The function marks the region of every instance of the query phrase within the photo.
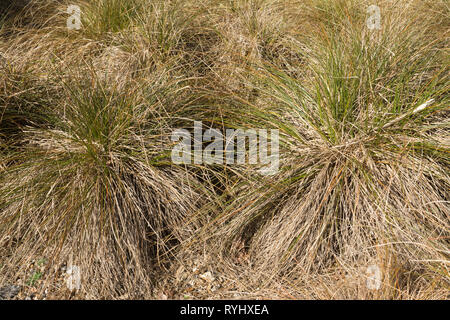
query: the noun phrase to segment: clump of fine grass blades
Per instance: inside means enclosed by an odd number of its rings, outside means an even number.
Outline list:
[[[353,1],[339,1],[340,10],[317,11],[335,16],[333,22],[322,25],[308,37],[303,37],[302,56],[308,57],[307,68],[296,77],[272,65],[259,66],[249,73],[261,95],[254,104],[238,98],[240,109],[248,109],[247,116],[239,121],[258,127],[279,128],[281,137],[279,174],[262,182],[260,176],[242,188],[228,210],[218,217],[217,235],[224,255],[238,257],[245,251],[254,270],[254,277],[266,283],[283,274],[300,286],[302,280],[340,269],[350,278],[363,275],[370,264],[378,265],[383,273],[383,292],[379,297],[398,297],[419,292],[431,286],[444,295],[449,283],[448,252],[450,199],[449,154],[448,94],[448,68],[444,62],[445,37],[433,36],[434,23],[423,19],[429,12],[417,13],[412,6],[406,13],[387,3],[383,8],[383,27],[381,31],[367,29],[361,10],[352,10]],[[405,284],[393,272],[400,264],[403,276],[409,279]],[[316,1],[317,9],[324,3]]]
[[[44,277],[46,281],[58,278],[58,266],[68,263],[79,266],[84,279],[81,294],[87,297],[114,297],[126,293],[130,297],[149,297],[154,283],[165,267],[176,245],[193,232],[198,221],[191,218],[197,208],[207,198],[194,173],[170,163],[170,135],[174,129],[192,125],[188,120],[196,111],[187,107],[194,96],[187,85],[183,74],[172,69],[173,65],[160,61],[157,70],[149,67],[148,55],[160,57],[171,52],[169,47],[178,45],[177,36],[185,25],[173,24],[160,4],[159,9],[163,14],[153,18],[148,33],[138,27],[146,12],[138,4],[143,2],[105,1],[90,4],[82,3],[83,29],[69,32],[65,29],[65,8],[50,1],[40,1],[53,19],[44,23],[34,16],[27,30],[20,30],[18,25],[10,24],[9,34],[0,48],[1,84],[0,105],[2,113],[0,130],[1,138],[0,242],[6,253],[0,257],[3,268],[0,281],[22,276],[35,256],[50,258]],[[153,26],[169,39],[161,40],[161,46],[142,47],[141,39],[152,35]],[[180,12],[177,17],[179,21],[184,13]]]
[[[125,292],[136,297],[148,291],[152,284],[155,268],[163,266],[165,254],[193,228],[186,221],[199,203],[199,194],[191,185],[195,179],[181,168],[173,167],[167,159],[167,148],[175,116],[183,117],[183,102],[174,98],[178,84],[162,83],[156,78],[153,83],[146,83],[145,88],[135,87],[120,91],[104,86],[98,81],[93,83],[80,79],[65,86],[66,102],[47,114],[47,126],[39,128],[23,127],[23,144],[9,155],[8,161],[13,163],[2,177],[0,192],[1,198],[0,233],[2,237],[6,235],[16,243],[9,264],[25,266],[27,260],[38,255],[51,258],[55,265],[62,264],[57,259],[66,259],[70,256],[89,280],[82,287],[93,296],[111,296]],[[96,280],[102,282],[102,288],[95,284]]]
[[[121,0],[99,0],[95,1],[82,3],[82,22],[84,27],[83,31],[92,35],[104,36],[108,33],[114,33],[119,32],[128,28],[133,24],[133,20],[139,11],[142,11],[144,2],[140,0],[133,0],[129,1]]]

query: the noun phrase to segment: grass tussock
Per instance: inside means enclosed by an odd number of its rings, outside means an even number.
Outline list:
[[[46,114],[46,119],[40,127],[24,126],[21,132],[21,145],[12,149],[6,161],[11,164],[2,179],[2,233],[17,242],[11,264],[26,265],[23,260],[35,256],[53,256],[53,251],[73,255],[83,269],[89,270],[98,263],[94,274],[86,273],[91,279],[106,278],[111,284],[102,294],[121,292],[116,285],[124,280],[131,282],[124,288],[135,287],[138,281],[150,285],[153,268],[162,264],[173,243],[177,243],[196,229],[185,222],[189,216],[202,201],[194,175],[181,168],[174,167],[167,160],[167,147],[172,126],[176,125],[176,117],[183,117],[183,104],[172,100],[176,93],[176,84],[164,84],[155,79],[153,83],[147,83],[147,87],[138,93],[136,88],[124,88],[128,93],[111,88],[105,88],[102,83],[84,83],[80,79],[75,84],[65,84],[65,102]]]
[[[196,1],[95,0],[74,2],[42,0],[17,8],[0,7],[0,284],[18,281],[65,298],[69,293],[58,280],[62,266],[77,265],[82,271],[82,286],[75,294],[85,298],[156,298],[159,291],[172,292],[171,298],[185,297],[187,291],[193,298],[340,298],[441,299],[447,296],[449,284],[449,134],[448,55],[449,7],[445,1],[377,1],[381,14],[380,28],[371,30],[367,25],[369,1],[282,0]],[[251,165],[176,165],[171,162],[172,131],[182,128],[192,131],[193,121],[203,121],[204,128],[241,128],[278,129],[280,133],[280,170],[276,175],[263,177]],[[210,269],[221,281],[221,289],[197,294],[185,284],[190,282],[189,270]],[[67,6],[75,4],[81,8],[81,29],[67,30]],[[373,265],[381,270],[381,286],[378,291],[367,288],[367,270]],[[44,266],[37,277],[36,265]]]

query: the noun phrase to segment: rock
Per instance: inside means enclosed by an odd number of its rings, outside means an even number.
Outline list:
[[[11,299],[15,297],[19,292],[20,290],[20,286],[14,285],[7,285],[0,288],[0,300],[7,299]]]
[[[210,283],[214,281],[215,279],[210,271],[208,271],[203,274],[199,275],[200,278],[205,281]]]
[[[162,293],[158,293],[160,294],[157,296],[159,300],[168,300],[168,296],[164,293],[160,292]]]

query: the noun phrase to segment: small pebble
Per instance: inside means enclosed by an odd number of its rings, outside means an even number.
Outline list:
[[[204,280],[208,282],[213,282],[215,279],[210,271],[209,271],[205,273],[200,275],[199,277]]]

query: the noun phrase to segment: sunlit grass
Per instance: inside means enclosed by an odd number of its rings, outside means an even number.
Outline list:
[[[42,291],[41,282],[57,276],[59,266],[68,262],[81,266],[85,282],[79,296],[98,298],[122,296],[154,298],[154,288],[172,277],[178,267],[199,260],[215,268],[236,287],[220,298],[232,294],[233,290],[278,295],[283,286],[287,297],[338,298],[442,298],[448,285],[449,175],[448,49],[449,7],[445,1],[378,1],[381,11],[381,30],[369,30],[367,23],[369,1],[339,0],[282,1],[278,0],[196,1],[156,1],[134,0],[58,1],[42,0],[34,2],[17,16],[0,19],[0,255],[0,284],[14,277],[28,281],[34,274],[25,274],[30,263],[40,256],[49,260],[44,271],[32,283]],[[205,128],[279,129],[280,133],[280,172],[267,178],[256,173],[257,166],[205,165],[181,166],[171,163],[171,133],[176,129],[192,129],[193,121],[202,121]],[[380,291],[369,291],[365,284],[365,271],[370,264],[381,267],[383,285]],[[68,4],[81,6],[81,30],[67,30]]]

